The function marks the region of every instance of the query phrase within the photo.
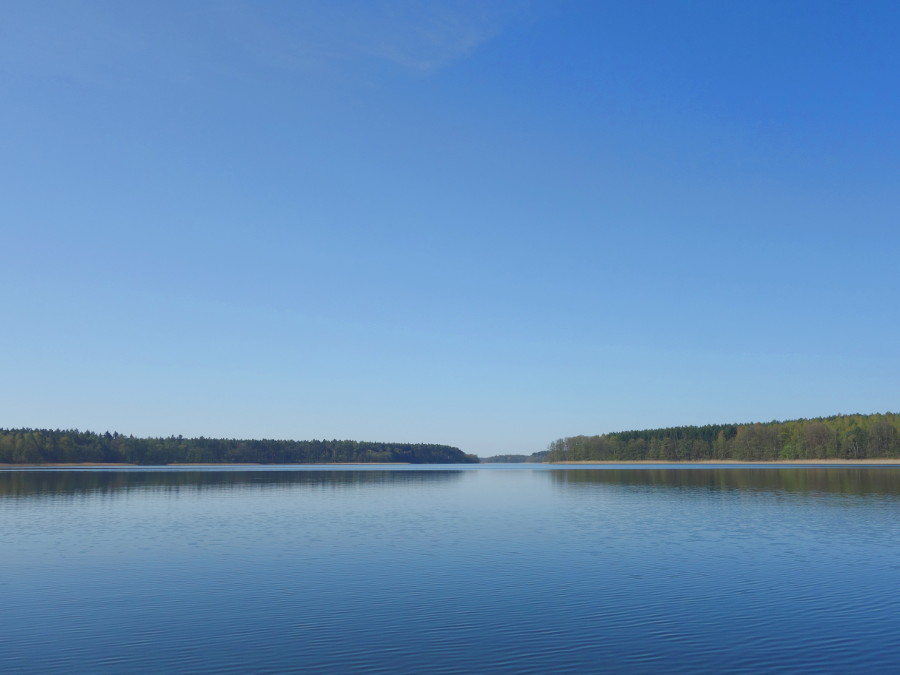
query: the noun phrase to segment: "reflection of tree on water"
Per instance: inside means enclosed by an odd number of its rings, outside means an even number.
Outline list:
[[[124,492],[135,490],[165,491],[244,490],[256,488],[261,490],[302,488],[326,490],[352,489],[362,487],[439,484],[459,479],[463,472],[458,470],[323,470],[312,471],[292,470],[273,471],[269,470],[238,471],[192,470],[157,471],[139,470],[41,470],[0,472],[0,498],[42,496],[69,496]]]
[[[790,468],[749,468],[605,469],[563,469],[548,472],[553,482],[569,486],[602,484],[615,486],[673,488],[716,491],[735,490],[779,492],[819,492],[854,495],[873,494],[889,496],[900,496],[900,467],[794,467]]]

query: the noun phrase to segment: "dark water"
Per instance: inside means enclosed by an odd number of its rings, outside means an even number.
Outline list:
[[[900,468],[551,468],[517,467],[317,469],[0,471],[0,673],[321,673],[890,672],[900,672]]]

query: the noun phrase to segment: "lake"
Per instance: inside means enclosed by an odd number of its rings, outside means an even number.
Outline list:
[[[734,672],[897,672],[900,662],[900,467],[573,467],[532,465],[162,468],[0,470],[0,673],[469,673]]]

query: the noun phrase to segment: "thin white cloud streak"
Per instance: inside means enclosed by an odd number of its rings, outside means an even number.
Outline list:
[[[34,77],[46,80],[67,80],[91,87],[114,86],[147,80],[185,82],[212,77],[244,79],[260,69],[284,70],[334,78],[380,64],[411,73],[429,74],[474,54],[479,48],[519,22],[534,20],[537,4],[531,0],[516,3],[463,0],[428,2],[417,0],[307,0],[303,2],[251,2],[247,0],[192,2],[121,3],[102,0],[51,1],[14,5],[0,28],[0,76],[25,81]]]
[[[471,55],[481,46],[518,21],[528,20],[533,11],[531,3],[505,3],[481,1],[423,2],[419,0],[392,0],[333,3],[326,1],[315,0],[299,4],[276,6],[272,9],[261,8],[259,4],[233,1],[222,11],[231,27],[231,35],[252,55],[283,67],[309,69],[330,69],[338,65],[363,59],[389,63],[411,71],[431,72]]]

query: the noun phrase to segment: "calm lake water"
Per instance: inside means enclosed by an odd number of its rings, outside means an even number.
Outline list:
[[[36,470],[0,471],[0,673],[371,673],[832,672],[894,673],[900,671],[900,467],[771,468],[557,467],[500,465],[468,467],[244,467],[228,469]]]

